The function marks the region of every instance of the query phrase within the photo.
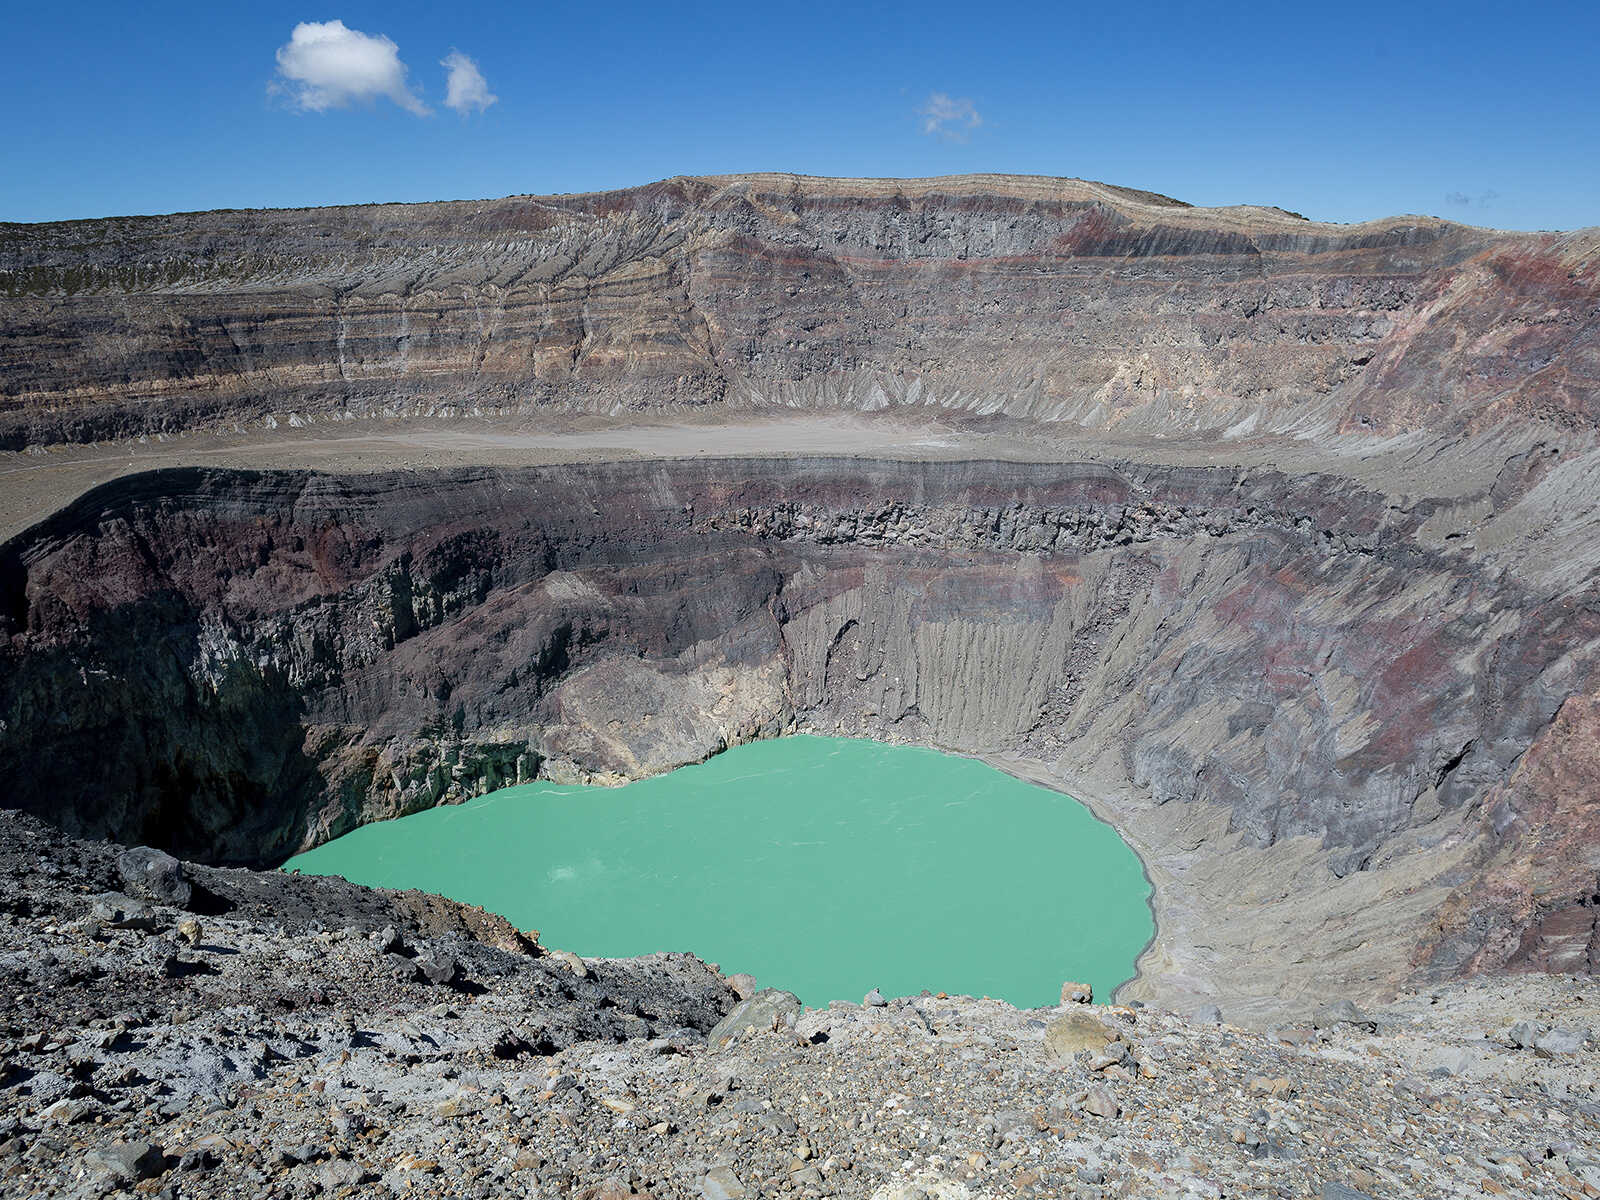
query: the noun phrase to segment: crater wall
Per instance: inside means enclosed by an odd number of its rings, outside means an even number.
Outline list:
[[[1376,996],[1405,980],[1490,969],[1594,963],[1595,790],[1572,786],[1597,770],[1593,718],[1600,619],[1593,582],[1485,561],[1437,535],[1463,501],[1402,503],[1335,476],[1138,465],[763,459],[348,475],[184,469],[136,476],[100,488],[0,548],[0,776],[9,802],[79,834],[149,842],[210,862],[267,863],[357,825],[537,776],[614,782],[698,760],[730,743],[798,728],[912,741],[985,757],[1086,799],[1139,849],[1154,880],[1160,933],[1129,993],[1172,1003],[1225,997],[1240,1015],[1292,1008],[1321,989]],[[1519,469],[1481,499],[1508,520],[1537,500],[1546,472]]]
[[[1591,432],[1600,414],[1600,235],[1504,234],[1417,216],[1350,226],[1318,224],[1272,208],[1196,209],[1153,194],[1076,180],[991,176],[895,181],[749,175],[678,179],[609,193],[434,204],[201,213],[0,227],[0,448],[145,435],[267,419],[318,421],[361,415],[927,407],[1150,434],[1460,431],[1531,419]]]

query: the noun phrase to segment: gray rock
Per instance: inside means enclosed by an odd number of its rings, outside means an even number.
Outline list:
[[[748,1195],[746,1188],[728,1166],[718,1166],[713,1168],[704,1176],[701,1186],[701,1192],[705,1200],[741,1200]]]
[[[1409,1099],[1426,1106],[1437,1102],[1438,1096],[1421,1080],[1414,1077],[1406,1077],[1395,1083],[1393,1091],[1397,1099],[1405,1100]]]
[[[874,988],[864,996],[862,1003],[866,1007],[886,1007],[887,1001],[879,989]]]
[[[431,947],[418,953],[412,962],[418,979],[435,984],[443,985],[455,982],[460,974],[460,968],[456,959],[450,954],[435,947]]]
[[[1473,1054],[1465,1048],[1456,1046],[1444,1046],[1433,1049],[1423,1061],[1428,1064],[1428,1074],[1435,1078],[1451,1077],[1464,1074],[1470,1069],[1474,1059]]]
[[[1190,1021],[1197,1024],[1222,1024],[1222,1012],[1217,1004],[1204,1004],[1191,1009],[1185,1014]]]
[[[1346,997],[1318,1008],[1313,1015],[1313,1026],[1320,1030],[1331,1029],[1343,1024],[1360,1027],[1373,1032],[1376,1028],[1376,1023],[1352,1001]]]
[[[560,964],[572,974],[579,978],[586,978],[590,975],[587,965],[582,957],[571,951],[558,949],[546,951],[547,957]]]
[[[147,932],[154,932],[160,926],[153,909],[148,903],[113,893],[98,897],[92,906],[91,917],[103,926]]]
[[[726,981],[730,988],[740,1000],[746,1000],[755,994],[758,989],[757,979],[752,975],[747,973],[740,973],[728,977]]]
[[[801,1011],[801,1002],[793,993],[769,988],[757,992],[749,998],[740,1002],[712,1029],[707,1038],[708,1047],[715,1050],[734,1040],[748,1029],[767,1031],[783,1028],[792,1028]]]
[[[1535,1044],[1537,1039],[1546,1032],[1546,1028],[1532,1021],[1522,1021],[1513,1025],[1508,1031],[1506,1036],[1509,1044],[1517,1048],[1532,1048]]]
[[[119,855],[115,864],[128,895],[179,908],[187,908],[191,901],[193,893],[192,885],[184,879],[181,864],[171,855],[149,847],[140,846],[130,848]]]
[[[1110,1043],[1097,1053],[1093,1053],[1087,1065],[1090,1071],[1102,1071],[1111,1066],[1121,1064],[1125,1061],[1128,1055],[1128,1048],[1122,1041],[1116,1041]]]
[[[1114,1096],[1105,1088],[1095,1087],[1090,1089],[1084,1103],[1084,1110],[1092,1115],[1108,1119],[1120,1116],[1121,1108]]]
[[[92,1150],[84,1156],[87,1163],[104,1169],[124,1180],[141,1180],[155,1177],[165,1169],[166,1159],[160,1148],[147,1141],[117,1142]]]
[[[1582,1031],[1560,1028],[1554,1028],[1533,1039],[1533,1047],[1551,1053],[1576,1053],[1582,1049],[1586,1039]]]
[[[336,1193],[343,1189],[357,1187],[373,1178],[372,1174],[356,1162],[341,1159],[325,1163],[316,1169],[316,1177],[324,1192]]]
[[[1323,1183],[1320,1194],[1321,1200],[1375,1200],[1371,1196],[1342,1183],[1330,1181]]]

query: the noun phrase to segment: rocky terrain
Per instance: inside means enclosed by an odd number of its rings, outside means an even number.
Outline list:
[[[534,777],[619,781],[700,759],[730,743],[802,728],[922,742],[979,755],[1080,796],[1118,826],[1148,864],[1161,934],[1127,995],[1179,1005],[1223,998],[1266,1019],[1330,983],[1368,1000],[1407,981],[1510,966],[1587,971],[1595,955],[1596,791],[1570,785],[1595,763],[1590,711],[1597,631],[1593,588],[1567,562],[1542,566],[1516,531],[1560,457],[1534,450],[1498,473],[1486,497],[1506,531],[1491,556],[1452,545],[1463,498],[1398,505],[1377,491],[1324,475],[1198,467],[774,460],[672,462],[353,476],[190,470],[139,475],[97,490],[0,548],[0,755],[10,801],[79,834],[154,844],[213,862],[268,863],[360,824]]]
[[[64,971],[58,986],[19,983],[15,1070],[57,1077],[98,1115],[117,1101],[41,1024],[77,1029],[129,1012],[50,1009],[142,964],[152,997],[256,971],[238,1003],[272,1012],[270,962],[327,1001],[267,1061],[222,1106],[159,1137],[144,1114],[106,1136],[157,1144],[163,1181],[192,1134],[252,1146],[246,1189],[329,1190],[373,1176],[427,1191],[481,1167],[480,1184],[667,1192],[982,1195],[1028,1188],[1135,1194],[1443,1195],[1467,1189],[1591,1195],[1586,988],[1600,940],[1600,231],[1512,235],[1420,217],[1332,227],[1269,208],[1204,209],[1106,184],[1006,177],[861,182],[774,175],[684,179],[614,193],[445,204],[196,214],[0,228],[0,782],[5,802],[71,835],[178,853],[215,912],[194,917],[230,954],[182,946],[179,909],[117,929],[113,856],[9,818],[43,871],[64,854],[57,909],[17,909],[15,971]],[[969,753],[1083,799],[1137,849],[1153,882],[1158,935],[1104,1021],[1135,1060],[1053,1062],[1042,1047],[1058,1015],[932,996],[822,1014],[769,1013],[782,1028],[706,1052],[698,1040],[733,995],[690,962],[592,965],[581,997],[548,988],[578,978],[491,922],[415,898],[403,901],[247,872],[358,825],[533,777],[618,782],[791,730],[848,733]],[[367,1105],[420,1104],[386,1055],[436,1064],[482,1111],[373,1118],[439,1174],[380,1157],[342,1069],[358,1062]],[[205,1002],[191,1013],[215,1044],[281,1045],[273,1024]],[[530,1003],[549,1038],[496,1059],[497,1022]],[[62,1148],[30,1099],[17,1180]],[[1339,998],[1377,1014],[1306,1033],[1301,1022]],[[318,1103],[338,1112],[335,1151],[293,1157],[326,1133]],[[261,1141],[271,1120],[294,1129],[289,1160]],[[419,1025],[404,1046],[377,1037],[400,1011]],[[130,1092],[124,1115],[187,1103]],[[461,941],[428,975],[437,939]]]
[[[610,193],[453,203],[187,214],[0,227],[0,448],[127,436],[237,420],[327,421],[380,413],[506,413],[686,409],[929,407],[1171,436],[1483,429],[1512,419],[1592,432],[1600,411],[1600,234],[1501,234],[1417,216],[1350,226],[1319,224],[1273,208],[1197,209],[1151,193],[1075,180],[980,176],[924,180],[832,180],[778,174],[679,179]]]
[[[1337,995],[1267,1031],[1243,1031],[1215,1011],[1182,1018],[1153,1008],[1081,1005],[1021,1012],[995,1000],[928,994],[803,1010],[793,997],[678,955],[609,962],[546,951],[496,919],[429,897],[367,891],[341,882],[179,863],[155,851],[75,841],[17,813],[0,814],[0,972],[11,1000],[0,1019],[0,1187],[6,1195],[303,1197],[340,1195],[649,1197],[870,1196],[886,1200],[999,1196],[1428,1198],[1472,1194],[1580,1198],[1600,1196],[1600,999],[1573,981],[1544,975],[1410,993],[1370,1012]]]

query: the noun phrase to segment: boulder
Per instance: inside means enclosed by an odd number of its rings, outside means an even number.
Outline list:
[[[181,865],[177,859],[161,851],[149,847],[139,846],[127,849],[118,856],[116,865],[127,895],[178,908],[187,908],[193,896],[193,886],[184,879]]]
[[[1108,1119],[1118,1117],[1121,1112],[1120,1105],[1112,1094],[1106,1088],[1096,1087],[1090,1089],[1084,1103],[1084,1110],[1091,1115]]]
[[[1535,1038],[1533,1043],[1535,1048],[1550,1053],[1576,1053],[1582,1049],[1586,1039],[1582,1031],[1560,1028],[1554,1028]]]
[[[160,925],[149,903],[118,894],[107,894],[97,898],[91,909],[91,918],[102,925],[117,929],[126,929],[153,933]]]
[[[573,975],[579,978],[588,978],[589,972],[586,963],[581,956],[571,951],[560,949],[546,951],[547,957],[559,963]]]
[[[1376,1030],[1376,1023],[1352,1001],[1346,997],[1317,1008],[1313,1015],[1313,1024],[1316,1029],[1330,1029],[1342,1024],[1360,1027],[1370,1032]]]
[[[1068,981],[1063,983],[1061,991],[1061,1004],[1077,1003],[1086,1004],[1092,1003],[1093,999],[1092,986],[1086,983]]]
[[[749,1194],[741,1181],[728,1166],[718,1166],[712,1168],[703,1179],[701,1191],[706,1200],[741,1200]]]
[[[102,1168],[121,1180],[132,1181],[150,1179],[162,1173],[166,1166],[166,1158],[161,1149],[150,1142],[136,1141],[132,1142],[115,1142],[89,1152],[85,1157],[90,1164]]]
[[[710,1049],[717,1050],[736,1039],[747,1029],[766,1031],[793,1027],[800,1014],[802,1006],[799,998],[790,992],[767,988],[738,1003],[708,1034],[707,1044]]]
[[[455,957],[440,949],[431,947],[419,952],[412,963],[417,980],[443,985],[456,982],[460,974],[460,967]]]
[[[1049,1023],[1045,1030],[1044,1041],[1047,1056],[1054,1061],[1063,1062],[1072,1061],[1080,1051],[1098,1052],[1117,1037],[1117,1031],[1088,1012],[1073,1010]]]

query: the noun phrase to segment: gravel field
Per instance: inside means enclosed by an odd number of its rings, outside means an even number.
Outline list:
[[[497,918],[416,893],[380,893],[337,881],[181,864],[157,852],[72,840],[19,813],[0,816],[0,968],[9,1000],[0,1026],[0,1192],[8,1196],[340,1196],[807,1197],[1128,1196],[1439,1197],[1469,1195],[1600,1197],[1599,1004],[1588,977],[1524,976],[1445,986],[1366,1013],[1335,995],[1303,1021],[1254,1032],[1227,1025],[1227,1010],[1186,1013],[1075,1003],[1029,1012],[986,997],[878,997],[806,1011],[790,996],[683,955],[592,961],[543,947]]]

